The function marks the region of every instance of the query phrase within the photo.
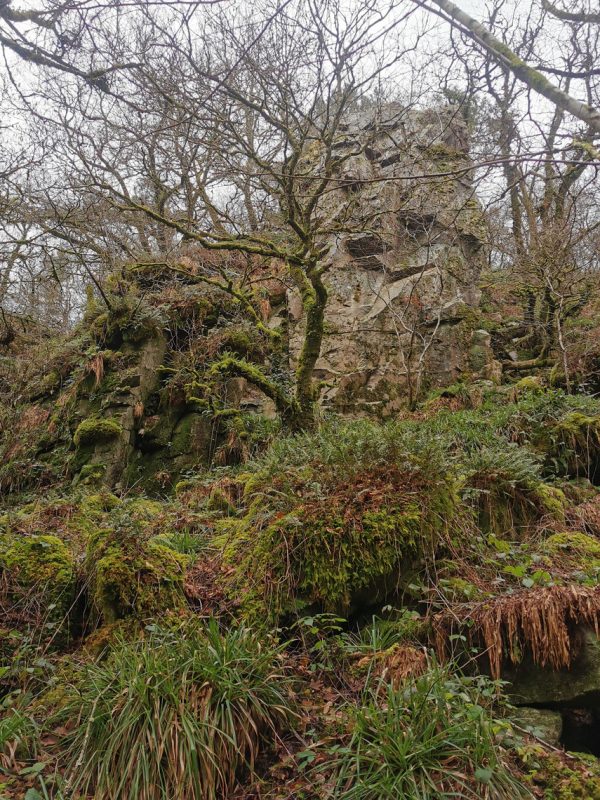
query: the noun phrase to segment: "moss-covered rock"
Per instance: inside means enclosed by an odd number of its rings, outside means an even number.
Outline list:
[[[375,471],[364,474],[351,484],[333,481],[327,485],[312,484],[308,475],[305,485],[298,485],[283,503],[275,481],[272,492],[249,491],[249,509],[242,518],[221,523],[225,561],[233,566],[231,592],[241,599],[246,611],[264,620],[306,605],[347,614],[383,601],[398,592],[404,576],[413,575],[415,567],[434,552],[453,525],[461,522],[460,502],[456,487],[451,481],[429,481],[423,476],[390,469],[385,474]]]
[[[543,441],[550,457],[560,464],[564,473],[571,477],[587,477],[595,482],[600,476],[600,415],[592,415],[579,411],[573,411],[563,416],[560,420],[549,428]]]
[[[89,581],[91,598],[94,609],[106,624],[130,616],[141,618],[160,617],[166,610],[184,607],[183,582],[187,559],[161,544],[149,540],[143,532],[142,525],[130,516],[122,515],[120,519],[113,519],[114,528],[100,529],[92,535],[88,544],[85,566]]]
[[[479,521],[481,528],[496,535],[503,535],[510,531],[521,535],[545,517],[564,523],[567,501],[561,489],[541,481],[524,480],[521,484],[512,476],[500,473],[488,472],[485,476],[480,475],[470,482],[478,490]]]
[[[535,494],[542,512],[559,521],[563,521],[568,502],[564,492],[561,488],[547,483],[539,483],[535,488]]]
[[[84,464],[79,473],[76,482],[85,486],[96,486],[100,484],[106,473],[106,464],[100,462],[94,463]]]
[[[511,717],[511,721],[528,731],[545,742],[555,747],[559,747],[562,730],[562,718],[560,712],[547,709],[534,708],[525,706],[518,709]]]
[[[75,596],[76,574],[75,562],[72,553],[66,544],[54,535],[34,535],[28,536],[7,533],[0,535],[0,572],[8,601],[18,605],[34,603],[46,620],[61,623],[68,614]]]
[[[586,568],[600,564],[600,540],[595,537],[580,531],[567,531],[554,534],[544,541],[544,550],[551,556],[564,556]]]
[[[184,479],[176,483],[174,489],[175,494],[178,498],[182,496],[196,488],[199,484],[199,480],[191,478],[192,479]]]
[[[543,393],[545,384],[543,378],[540,376],[529,375],[522,378],[514,384],[514,391],[517,398],[522,395],[529,392],[536,394],[540,394]]]
[[[572,707],[579,708],[596,707],[600,693],[600,642],[594,630],[586,627],[578,627],[574,633],[575,655],[568,669],[554,670],[550,666],[542,667],[535,665],[527,655],[518,665],[505,669],[504,676],[509,682],[509,692],[514,702],[520,705],[526,705],[557,708]]]
[[[122,431],[122,427],[116,419],[104,418],[90,418],[81,422],[78,426],[73,436],[73,441],[77,447],[107,442],[121,435]]]

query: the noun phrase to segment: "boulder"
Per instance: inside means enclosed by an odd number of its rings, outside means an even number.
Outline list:
[[[504,677],[511,682],[509,692],[514,703],[518,705],[530,706],[530,705],[556,709],[563,707],[580,708],[600,708],[600,640],[593,629],[585,627],[576,632],[577,652],[570,668],[556,671],[549,668],[541,668],[525,658],[517,667],[505,672]]]
[[[520,707],[512,719],[517,725],[548,744],[555,746],[560,746],[563,724],[561,713],[558,711],[528,707]]]

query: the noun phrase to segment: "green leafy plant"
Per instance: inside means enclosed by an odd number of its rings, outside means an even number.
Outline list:
[[[293,627],[298,634],[304,648],[312,658],[310,666],[311,671],[333,671],[339,662],[341,651],[341,635],[346,621],[342,618],[330,613],[322,613],[310,616],[300,617]]]
[[[395,645],[416,640],[423,623],[422,619],[418,612],[407,609],[402,609],[394,613],[393,618],[385,619],[373,616],[368,624],[363,627],[357,633],[352,632],[346,633],[343,638],[345,651],[351,655],[371,655],[388,650]]]
[[[347,743],[329,749],[330,762],[318,769],[334,768],[329,796],[338,800],[390,800],[394,798],[425,800],[445,797],[482,799],[532,797],[507,767],[501,738],[508,735],[507,724],[494,720],[491,710],[498,687],[483,677],[470,678],[454,675],[442,668],[435,668],[396,690],[390,686],[383,696],[368,698],[366,704],[354,711],[352,732]]]

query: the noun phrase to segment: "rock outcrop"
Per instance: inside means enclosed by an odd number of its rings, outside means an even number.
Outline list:
[[[600,641],[595,631],[587,627],[577,631],[578,645],[578,653],[569,669],[555,670],[549,668],[543,669],[526,660],[506,676],[510,680],[512,697],[517,705],[535,706],[555,709],[568,708],[581,708],[600,709]]]
[[[326,383],[323,403],[340,411],[370,411],[385,415],[396,409],[401,400],[427,386],[444,386],[473,371],[485,375],[492,358],[489,337],[477,329],[477,311],[480,299],[478,281],[483,263],[483,247],[486,237],[485,221],[472,184],[467,125],[455,107],[414,111],[391,103],[378,111],[357,112],[345,123],[336,146],[341,164],[338,175],[339,188],[325,194],[320,212],[331,220],[329,267],[326,276],[329,293],[325,340],[316,371]],[[302,333],[301,306],[292,293],[289,298],[292,355],[298,352]]]
[[[39,462],[48,482],[66,471],[76,483],[160,489],[172,485],[181,475],[212,463],[232,464],[249,455],[255,431],[274,416],[273,403],[245,378],[220,372],[214,364],[230,355],[265,370],[281,383],[289,384],[302,341],[303,315],[299,297],[258,263],[253,292],[262,320],[281,332],[284,343],[275,353],[235,297],[194,278],[203,271],[210,275],[219,256],[199,248],[183,253],[191,272],[186,277],[163,263],[133,264],[116,271],[106,283],[111,302],[91,299],[80,327],[44,368],[46,374],[24,390],[41,425],[49,425],[42,447],[31,421],[15,422],[27,426],[27,449],[17,430],[5,449],[13,461],[19,453],[19,476],[13,463],[4,482],[12,488],[31,484],[30,464]],[[479,324],[479,283],[487,227],[471,181],[467,124],[455,107],[414,111],[392,103],[378,110],[355,112],[341,127],[335,146],[339,166],[314,213],[328,249],[323,264],[328,291],[323,345],[315,376],[323,382],[322,403],[337,412],[385,417],[423,397],[428,387],[447,386],[462,377],[494,377],[490,336]],[[320,145],[314,144],[300,168],[307,174],[319,170]],[[232,260],[227,269],[234,271],[248,268]]]

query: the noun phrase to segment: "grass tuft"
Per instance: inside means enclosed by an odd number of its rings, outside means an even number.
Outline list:
[[[291,682],[281,664],[281,648],[260,641],[246,628],[235,628],[222,633],[213,621],[206,627],[193,625],[173,632],[154,628],[144,640],[133,642],[120,641],[107,659],[84,666],[61,714],[77,723],[68,737],[68,789],[78,796],[92,794],[96,800],[212,800],[229,796],[242,774],[253,771],[259,753],[275,736],[277,729],[293,722]]]
[[[390,800],[397,798],[420,800],[445,797],[485,800],[532,797],[509,769],[501,742],[506,726],[492,717],[491,709],[497,688],[484,677],[470,678],[454,675],[441,668],[435,668],[397,689],[388,685],[386,693],[372,698],[354,712],[353,729],[348,744],[331,748],[329,763],[319,769],[327,769],[334,764],[329,797],[339,800]]]

